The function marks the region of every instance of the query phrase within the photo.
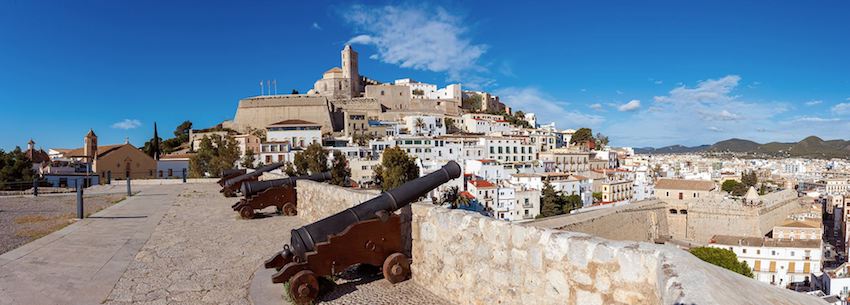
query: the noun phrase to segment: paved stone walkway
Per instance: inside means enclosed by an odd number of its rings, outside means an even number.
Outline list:
[[[219,188],[216,184],[193,185],[180,196],[156,229],[150,239],[136,256],[107,299],[106,304],[248,304],[247,289],[254,270],[266,259],[280,249],[289,236],[289,230],[302,224],[297,217],[274,216],[243,221],[230,207],[238,198],[225,198],[218,192]]]
[[[160,185],[142,189],[139,194],[97,214],[100,218],[88,219],[0,256],[0,305],[15,304],[267,304],[285,304],[279,294],[260,300],[249,297],[249,287],[255,282],[270,284],[270,276],[255,273],[264,260],[280,249],[289,239],[289,231],[304,224],[298,217],[273,216],[245,221],[229,208],[238,199],[221,197],[217,184]],[[323,296],[321,303],[338,304],[446,304],[409,280],[393,286],[378,277],[353,280],[339,280],[336,288]],[[283,292],[283,285],[266,286],[272,291]]]
[[[86,219],[13,250],[0,255],[0,305],[21,304],[99,304],[104,300],[138,251],[145,243],[168,208],[185,186],[169,186],[146,191],[125,200]]]

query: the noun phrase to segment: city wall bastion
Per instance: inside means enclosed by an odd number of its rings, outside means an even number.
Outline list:
[[[730,304],[825,304],[818,298],[768,285],[707,263],[674,246],[632,241],[615,241],[584,233],[541,227],[539,222],[520,224],[498,220],[467,211],[447,209],[425,202],[411,204],[412,274],[412,280],[435,295],[458,304]],[[377,192],[344,188],[327,184],[298,181],[299,218],[312,222],[376,196]],[[637,213],[659,214],[661,202],[650,202],[641,208],[614,214],[631,215]],[[644,233],[635,235],[643,240],[655,238]],[[660,224],[665,217],[656,216]],[[647,228],[663,226],[648,224]]]

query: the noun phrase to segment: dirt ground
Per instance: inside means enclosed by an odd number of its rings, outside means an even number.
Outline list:
[[[68,195],[55,195],[35,197],[0,197],[0,254],[7,252],[31,241],[58,230],[74,222],[76,215],[76,195],[70,194]],[[84,196],[84,211],[87,216],[122,200],[126,197],[121,194],[101,194]]]

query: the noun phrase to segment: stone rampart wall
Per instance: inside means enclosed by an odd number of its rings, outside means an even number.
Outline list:
[[[292,119],[304,120],[322,125],[322,132],[333,132],[333,126],[326,97],[316,96],[297,95],[291,96],[277,95],[279,96],[269,96],[250,98],[241,100],[238,107],[232,123],[232,127],[243,132],[249,127],[256,129],[265,129],[268,125],[282,121]]]
[[[575,214],[552,217],[533,222],[535,226],[570,231],[586,233],[604,238],[615,240],[650,241],[669,235],[665,205],[657,201],[643,201],[624,206],[601,209]]]
[[[778,288],[753,280],[701,261],[688,253],[671,246],[661,246],[647,243],[611,241],[585,234],[535,227],[529,224],[514,224],[459,210],[449,210],[428,204],[414,203],[412,232],[413,280],[438,296],[457,304],[576,304],[587,305],[610,304],[779,304],[823,304],[818,298]]]
[[[307,223],[311,223],[349,208],[379,195],[381,193],[376,190],[367,190],[348,188],[338,186],[326,183],[322,183],[308,180],[299,180],[297,184],[298,216]]]

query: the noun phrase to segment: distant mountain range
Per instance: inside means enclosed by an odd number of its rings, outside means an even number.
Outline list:
[[[668,146],[659,148],[645,147],[647,148],[636,148],[634,153],[643,154],[668,154],[699,153],[722,154],[726,153],[735,154],[746,154],[756,156],[791,157],[803,157],[823,159],[840,158],[850,158],[850,141],[840,140],[824,140],[815,136],[810,136],[796,143],[789,143],[773,142],[762,144],[748,140],[734,138],[718,142],[712,145],[705,145],[690,147],[679,145]]]

